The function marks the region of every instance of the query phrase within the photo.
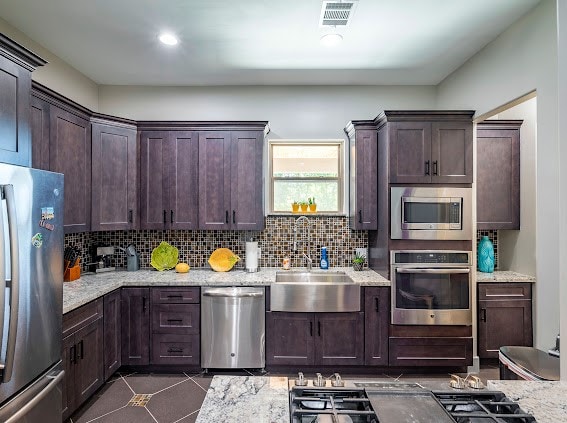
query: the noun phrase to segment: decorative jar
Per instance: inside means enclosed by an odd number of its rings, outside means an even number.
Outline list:
[[[493,244],[490,239],[486,236],[482,236],[481,240],[479,241],[477,253],[477,260],[478,270],[481,272],[490,273],[494,272],[494,266],[495,262],[494,255],[494,248]]]

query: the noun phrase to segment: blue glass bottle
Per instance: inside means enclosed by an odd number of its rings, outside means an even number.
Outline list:
[[[323,269],[328,269],[327,248],[326,250],[326,247],[322,247],[321,251],[320,268]]]
[[[482,237],[478,245],[477,256],[477,260],[478,270],[481,272],[490,273],[494,272],[494,266],[495,262],[494,253],[494,248],[493,244],[487,236],[482,236]]]

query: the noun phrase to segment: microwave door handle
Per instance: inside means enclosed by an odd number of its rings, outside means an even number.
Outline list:
[[[440,269],[424,268],[396,268],[396,273],[410,273],[433,274],[470,274],[470,268],[445,269],[444,268]]]
[[[8,227],[10,242],[11,277],[10,288],[10,315],[7,344],[5,363],[0,365],[0,370],[2,370],[2,382],[6,383],[11,380],[14,361],[18,321],[19,303],[19,244],[18,240],[16,212],[14,191],[12,185],[4,185],[3,194],[6,201],[8,222]]]

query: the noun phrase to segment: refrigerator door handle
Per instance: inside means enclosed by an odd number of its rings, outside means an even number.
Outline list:
[[[2,375],[2,382],[6,383],[11,380],[14,361],[18,321],[19,299],[19,248],[16,213],[14,192],[12,184],[3,186],[3,193],[6,201],[10,244],[11,273],[10,294],[10,319],[9,324],[5,363],[0,365],[0,369],[3,370]]]
[[[14,414],[10,418],[6,420],[6,423],[16,423],[46,397],[52,390],[56,388],[63,379],[65,373],[62,369],[56,376],[46,376],[51,380],[48,385],[44,388],[32,399],[28,402],[22,407]]]
[[[4,200],[4,186],[0,186],[0,345],[2,345],[3,339],[4,322],[5,304],[6,275],[6,265],[5,261],[6,257],[5,244],[5,232],[4,223],[3,208],[1,204],[1,200]]]

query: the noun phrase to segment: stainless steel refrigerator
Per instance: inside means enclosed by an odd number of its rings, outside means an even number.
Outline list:
[[[0,330],[1,343],[0,358],[0,422],[44,423],[61,422],[63,368],[61,360],[63,259],[63,175],[59,174],[0,163]]]

